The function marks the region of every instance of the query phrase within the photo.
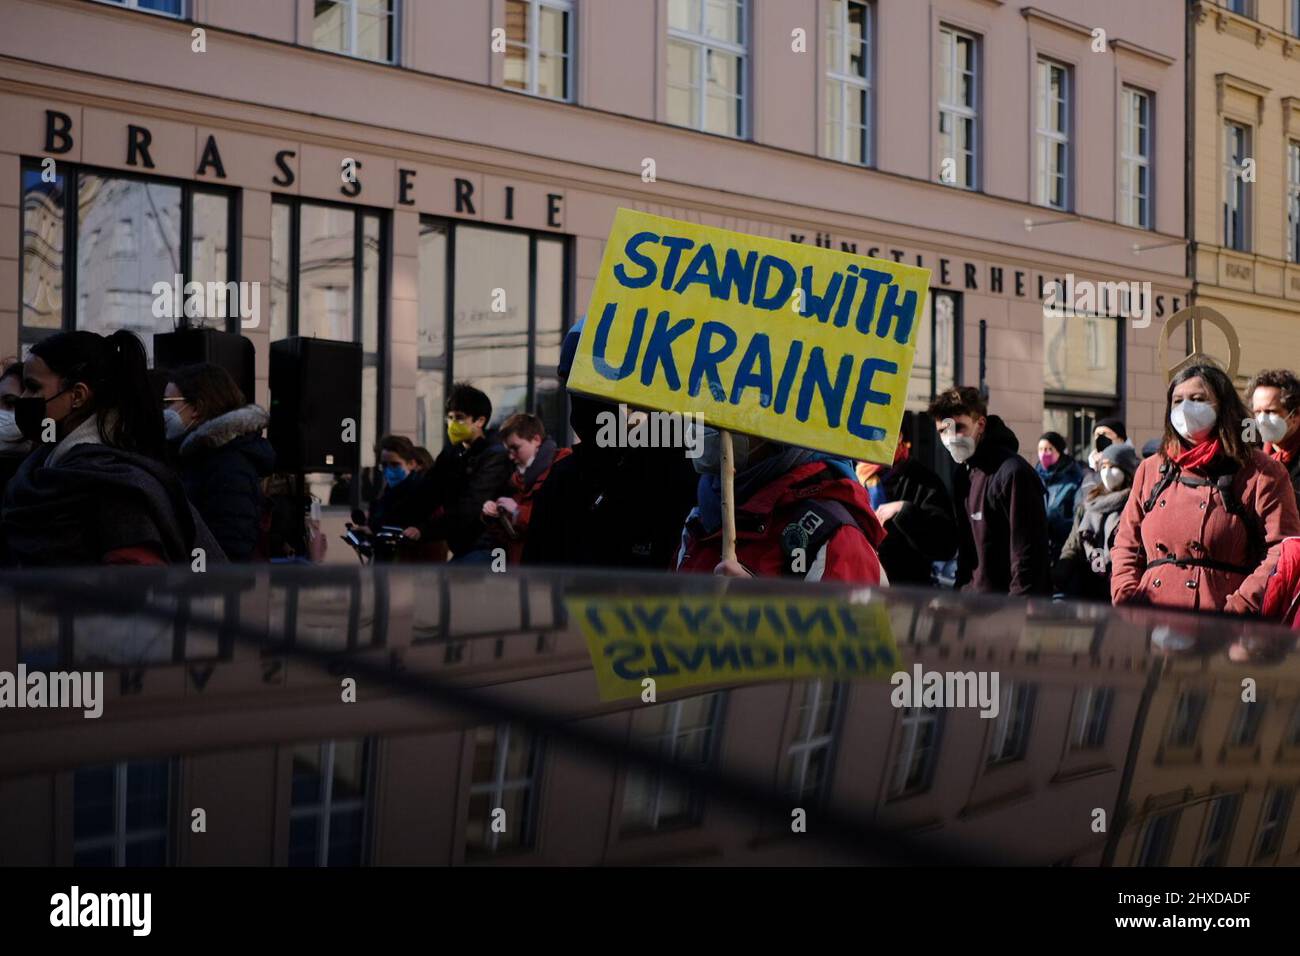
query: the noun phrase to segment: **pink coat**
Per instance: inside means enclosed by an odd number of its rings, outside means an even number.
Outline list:
[[[1142,507],[1160,478],[1161,454],[1152,455],[1141,463],[1134,477],[1134,489],[1124,510],[1112,554],[1111,596],[1114,604],[1150,604],[1173,608],[1259,615],[1270,575],[1277,564],[1283,538],[1300,534],[1300,515],[1286,469],[1259,450],[1253,450],[1249,465],[1237,473],[1234,484],[1244,510],[1254,516],[1268,549],[1262,561],[1250,555],[1248,530],[1241,520],[1228,514],[1219,492],[1211,487],[1190,487],[1176,481],[1167,487],[1145,518]],[[1210,558],[1231,564],[1254,566],[1250,574],[1204,567],[1167,564],[1148,569],[1147,564],[1164,557]]]

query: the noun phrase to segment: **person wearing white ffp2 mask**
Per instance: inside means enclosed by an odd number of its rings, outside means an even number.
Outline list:
[[[1263,370],[1253,378],[1247,390],[1256,427],[1264,443],[1264,452],[1287,469],[1293,489],[1300,505],[1300,378],[1288,369]]]

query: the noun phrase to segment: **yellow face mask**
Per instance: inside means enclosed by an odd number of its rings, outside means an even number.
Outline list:
[[[458,444],[469,440],[475,431],[472,426],[466,423],[452,420],[447,423],[447,434],[450,441],[455,444]]]

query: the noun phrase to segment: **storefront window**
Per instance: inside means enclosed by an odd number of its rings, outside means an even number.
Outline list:
[[[567,434],[564,396],[554,375],[566,326],[567,257],[565,240],[551,236],[422,218],[419,259],[420,265],[420,310],[416,396],[418,404],[415,442],[436,454],[444,443],[444,403],[451,380],[470,382],[491,397],[494,426],[516,412],[530,410],[542,416],[548,432],[562,442]]]
[[[21,337],[24,347],[62,329],[83,329],[105,334],[124,328],[139,334],[151,359],[154,334],[173,331],[180,324],[238,329],[238,306],[229,287],[218,291],[225,304],[225,317],[182,314],[185,282],[194,281],[228,284],[235,279],[230,248],[232,204],[230,193],[165,180],[108,174],[67,165],[51,176],[38,165],[23,168],[22,310]],[[155,284],[162,282],[174,290],[179,275],[182,295],[173,297],[173,311],[155,309]]]
[[[271,336],[272,342],[292,335],[362,343],[362,404],[358,426],[361,470],[373,469],[382,411],[381,391],[384,386],[381,358],[383,223],[379,213],[358,208],[302,201],[277,200],[272,211]],[[354,504],[361,499],[357,476],[320,475],[308,475],[310,492],[331,504]]]

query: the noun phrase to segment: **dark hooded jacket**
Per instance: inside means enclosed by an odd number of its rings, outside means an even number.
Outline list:
[[[971,458],[956,470],[955,497],[960,543],[959,547],[957,584],[962,590],[1020,595],[1049,593],[1048,531],[1043,485],[1033,467],[1018,454],[1019,441],[998,415],[989,415],[983,437]]]
[[[203,548],[206,563],[225,561],[224,551],[187,499],[180,478],[162,461],[100,443],[85,443],[67,449],[53,466],[44,463],[58,445],[43,444],[24,461],[5,490],[2,526],[11,557],[19,566],[87,566],[113,562],[113,552],[142,548],[156,551],[168,563],[189,563],[193,558],[193,548]]]
[[[428,479],[422,485],[426,493],[425,515],[433,515],[421,528],[421,538],[445,540],[453,556],[459,557],[473,551],[492,547],[491,539],[480,517],[483,503],[511,493],[509,479],[512,467],[497,432],[493,428],[466,448],[459,444],[448,442],[436,458]]]
[[[950,560],[957,549],[958,540],[952,501],[938,475],[919,461],[910,457],[889,469],[883,479],[888,501],[903,502],[900,511],[884,525],[887,535],[877,549],[891,585],[913,584],[927,586],[931,583],[933,562]]]
[[[199,423],[179,440],[178,468],[187,494],[231,561],[246,561],[253,556],[258,541],[263,506],[260,480],[273,472],[275,457],[272,445],[260,434],[270,420],[267,413],[257,405],[251,404]]]

